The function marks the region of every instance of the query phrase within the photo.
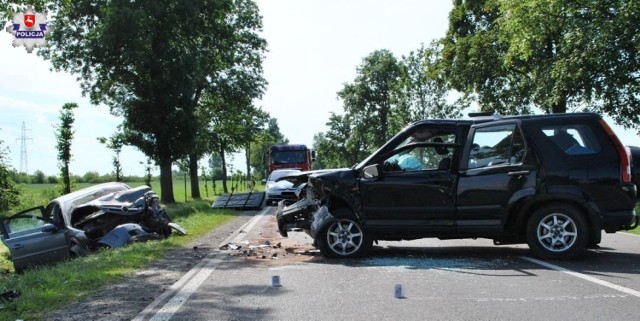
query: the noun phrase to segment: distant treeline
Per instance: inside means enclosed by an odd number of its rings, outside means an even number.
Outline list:
[[[13,181],[18,184],[57,184],[60,178],[57,176],[49,176],[38,170],[32,174],[20,173],[14,170],[10,171],[10,176]],[[101,174],[96,171],[90,171],[82,175],[72,175],[72,181],[76,183],[86,183],[95,184],[107,182],[116,181],[115,174]],[[144,182],[147,178],[144,176],[129,175],[131,176],[123,176],[120,181],[125,182]],[[218,180],[222,180],[222,170],[215,170],[213,179]],[[183,173],[178,171],[174,171],[174,176],[179,179],[183,176]],[[211,180],[211,173],[207,173],[207,179]],[[151,180],[157,180],[158,176],[152,176]]]

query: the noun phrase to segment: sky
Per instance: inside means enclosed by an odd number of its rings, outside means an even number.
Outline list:
[[[269,44],[264,63],[264,77],[269,83],[263,98],[255,103],[278,120],[281,131],[291,143],[312,145],[314,134],[326,130],[330,112],[341,112],[342,108],[336,94],[345,84],[353,81],[363,58],[375,50],[388,49],[399,58],[445,35],[452,1],[442,0],[257,0],[263,19],[263,36]],[[91,105],[87,97],[83,97],[75,75],[50,71],[50,64],[34,53],[28,54],[24,47],[12,47],[13,36],[3,29],[0,32],[0,138],[10,150],[10,165],[21,170],[22,124],[26,126],[26,146],[29,174],[39,169],[49,176],[58,174],[54,130],[62,104],[75,101],[80,106],[75,111],[75,135],[72,145],[73,158],[70,167],[73,174],[80,175],[92,170],[104,174],[112,172],[112,152],[97,141],[97,137],[110,137],[122,120],[109,114],[109,107]],[[126,147],[121,154],[124,175],[144,175],[144,155],[132,147]],[[625,145],[640,145],[640,139],[635,131],[613,127]],[[236,155],[232,161],[235,168],[245,168],[242,156]]]

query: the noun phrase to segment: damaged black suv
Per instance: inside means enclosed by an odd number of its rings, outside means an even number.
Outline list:
[[[636,187],[639,182],[640,149],[624,147],[608,125],[597,114],[580,113],[509,117],[493,116],[476,117],[466,120],[424,120],[408,126],[370,156],[352,168],[309,172],[286,178],[301,186],[300,201],[285,208],[281,202],[276,215],[280,232],[284,237],[293,229],[303,229],[314,238],[315,244],[325,257],[354,257],[366,255],[375,240],[407,240],[430,237],[442,239],[475,238],[493,239],[495,245],[525,243],[541,258],[562,259],[575,257],[588,246],[600,243],[602,230],[608,233],[635,228],[639,222],[634,210],[638,201]]]

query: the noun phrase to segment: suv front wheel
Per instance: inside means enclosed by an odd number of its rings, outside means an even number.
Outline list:
[[[358,222],[349,218],[338,218],[337,220],[325,228],[321,230],[317,237],[318,248],[325,257],[336,257],[341,258],[360,257],[366,255],[370,250],[372,246],[372,238],[362,230],[362,228]]]
[[[584,251],[588,238],[588,227],[584,217],[580,212],[573,207],[562,204],[555,204],[543,207],[534,212],[527,224],[527,241],[530,248],[537,256],[547,259],[567,259],[572,258]]]

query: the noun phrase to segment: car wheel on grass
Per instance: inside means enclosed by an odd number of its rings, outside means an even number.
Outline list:
[[[328,257],[346,258],[355,257],[360,257],[365,255],[370,251],[373,242],[371,236],[365,233],[358,222],[350,218],[338,218],[337,220],[325,228],[321,230],[317,237],[317,245],[323,256]]]
[[[527,224],[527,242],[532,251],[539,257],[547,259],[569,259],[574,257],[583,252],[586,246],[589,234],[587,222],[581,212],[573,207],[562,204],[554,204],[540,209],[533,213]]]

